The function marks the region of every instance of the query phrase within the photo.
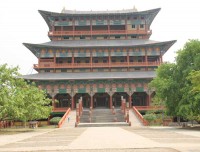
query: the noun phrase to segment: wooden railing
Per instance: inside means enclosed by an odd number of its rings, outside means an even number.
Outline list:
[[[47,62],[43,62],[39,64],[34,64],[34,68],[38,69],[39,68],[87,68],[104,67],[133,67],[137,66],[138,68],[138,66],[142,67],[149,66],[159,66],[160,64],[160,62],[121,62],[105,63],[61,63]]]
[[[107,34],[111,35],[120,34],[126,34],[124,35],[131,34],[148,34],[150,35],[152,33],[151,30],[97,30],[95,31],[49,31],[48,35],[51,36],[61,36],[65,35],[70,36],[85,35],[103,35]]]
[[[60,108],[53,107],[53,110],[51,111],[56,112],[64,112],[68,110],[69,108],[68,107],[64,107]]]
[[[144,119],[142,115],[140,113],[136,108],[137,107],[133,107],[133,110],[136,115],[143,124],[145,126],[149,125],[148,124],[148,121]]]
[[[162,106],[133,106],[138,110],[145,110],[143,111],[150,110],[162,110],[165,108]]]
[[[65,121],[69,114],[71,110],[69,107],[68,109],[64,115],[61,119],[58,124],[58,128],[60,128],[63,124],[64,120]]]

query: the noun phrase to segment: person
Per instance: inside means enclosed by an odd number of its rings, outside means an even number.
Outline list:
[[[70,120],[70,116],[68,116],[68,123]]]

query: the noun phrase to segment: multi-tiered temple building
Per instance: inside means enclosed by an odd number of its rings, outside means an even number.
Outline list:
[[[53,100],[52,104],[55,111],[65,111],[70,107],[74,110],[77,101],[81,96],[83,101],[83,107],[90,107],[94,108],[99,107],[110,108],[113,106],[117,107],[121,105],[122,96],[126,101],[128,106],[149,106],[154,92],[148,89],[148,84],[155,76],[155,70],[162,62],[162,56],[176,41],[168,41],[162,42],[154,41],[149,39],[152,33],[150,26],[153,20],[161,9],[155,9],[144,11],[138,11],[135,9],[116,11],[72,11],[63,9],[62,13],[57,13],[45,11],[39,11],[49,27],[48,35],[51,41],[45,43],[37,44],[23,43],[38,59],[38,63],[34,65],[34,69],[39,73],[22,76],[28,80],[34,81],[41,89],[45,89],[49,95]],[[60,102],[53,102],[55,98]]]

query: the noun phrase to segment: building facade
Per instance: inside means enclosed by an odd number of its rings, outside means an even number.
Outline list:
[[[59,111],[65,111],[70,107],[74,110],[77,101],[81,96],[83,101],[83,107],[88,108],[90,107],[95,108],[99,107],[108,108],[121,106],[121,98],[125,98],[128,106],[149,106],[154,92],[148,89],[148,84],[155,76],[155,70],[162,62],[162,55],[177,41],[168,41],[162,42],[154,41],[149,39],[152,33],[150,26],[155,17],[161,9],[155,9],[144,11],[138,11],[135,9],[116,11],[72,11],[63,9],[61,13],[57,13],[44,11],[39,11],[49,27],[48,35],[51,41],[39,44],[23,43],[38,59],[38,63],[34,65],[34,69],[39,73],[35,74],[25,75],[22,78],[33,81],[42,89],[46,90],[48,94],[52,99],[52,104],[54,108],[54,112]],[[59,101],[55,103],[55,99]]]

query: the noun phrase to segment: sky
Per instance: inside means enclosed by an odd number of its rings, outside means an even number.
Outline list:
[[[95,10],[116,10],[131,9],[135,6],[140,11],[158,8],[162,9],[155,18],[151,26],[152,31],[151,40],[160,41],[164,41],[177,40],[177,42],[167,51],[163,57],[163,61],[173,62],[175,61],[176,53],[178,50],[183,48],[185,43],[190,39],[200,39],[200,0],[2,0],[0,4],[0,64],[6,63],[10,66],[19,66],[21,74],[31,74],[36,72],[33,69],[33,64],[37,64],[37,59],[22,43],[42,43],[50,41],[47,35],[49,29],[42,17],[38,12],[38,10],[43,10],[55,12],[60,12],[64,8],[70,10],[88,10],[86,11]]]

